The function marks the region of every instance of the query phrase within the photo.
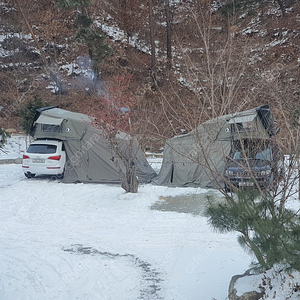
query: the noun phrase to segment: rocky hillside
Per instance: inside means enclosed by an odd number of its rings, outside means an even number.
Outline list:
[[[132,76],[128,89],[138,101],[138,107],[143,113],[142,120],[136,119],[136,128],[144,129],[147,122],[148,132],[168,136],[188,130],[210,117],[254,107],[261,104],[270,104],[279,120],[283,119],[282,110],[288,115],[299,107],[300,81],[299,71],[300,57],[300,2],[286,0],[284,10],[274,0],[256,1],[249,7],[241,7],[233,14],[228,13],[230,1],[188,1],[170,0],[172,65],[168,63],[165,7],[158,1],[153,1],[153,38],[155,42],[155,61],[151,52],[151,37],[148,2],[124,1],[123,6],[115,1],[91,1],[86,7],[64,9],[57,4],[61,1],[11,1],[0,2],[1,23],[0,32],[0,104],[1,127],[19,129],[18,109],[36,95],[46,103],[75,111],[91,113],[86,101],[97,98],[108,82],[116,80],[117,76]],[[156,80],[153,84],[153,70]],[[82,39],[83,28],[85,33]]]

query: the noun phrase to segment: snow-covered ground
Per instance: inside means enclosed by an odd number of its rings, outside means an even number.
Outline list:
[[[11,138],[8,138],[7,142],[4,146],[2,152],[0,149],[0,160],[13,159],[22,158],[22,156],[24,152],[27,148],[32,140],[30,137],[22,135],[18,135],[14,134]]]
[[[171,188],[144,185],[140,187],[138,194],[125,194],[119,186],[114,186],[95,184],[65,184],[41,177],[29,180],[24,177],[20,165],[0,165],[0,248],[0,299],[10,300],[23,299],[183,299],[225,299],[231,275],[244,272],[249,265],[250,259],[239,247],[234,234],[221,235],[213,232],[207,225],[206,218],[189,214],[153,210],[149,207],[163,196],[205,192],[203,190]]]
[[[214,193],[218,196],[217,192],[192,188],[169,188],[148,184],[140,186],[138,194],[126,194],[119,186],[99,184],[64,184],[46,177],[26,179],[19,164],[1,164],[0,169],[0,300],[41,300],[95,299],[108,300],[160,299],[169,300],[223,300],[227,299],[229,282],[233,275],[244,273],[252,260],[238,245],[236,234],[220,234],[213,231],[207,224],[207,219],[200,214],[196,214],[156,209],[165,197],[195,194]],[[11,140],[6,155],[22,151]],[[159,161],[152,158],[150,162],[159,166]]]

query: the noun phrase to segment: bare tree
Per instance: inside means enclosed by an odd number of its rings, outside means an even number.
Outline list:
[[[138,0],[110,0],[112,1],[96,2],[94,4],[97,8],[107,12],[114,20],[118,25],[120,29],[124,31],[128,43],[134,44],[135,40],[131,37],[138,36],[143,39],[143,30],[147,22],[148,11],[146,5],[142,2]]]
[[[19,2],[19,0],[14,0],[16,4],[17,8],[21,14],[22,17],[25,23],[27,28],[31,35],[35,43],[35,44],[39,51],[44,65],[45,65],[46,70],[48,71],[52,79],[55,83],[57,87],[59,93],[64,93],[64,91],[61,83],[57,75],[50,67],[47,59],[45,55],[44,51],[41,46],[37,38],[29,21],[24,12],[22,7]]]
[[[150,35],[151,55],[151,62],[150,69],[151,85],[152,89],[156,89],[157,87],[157,83],[156,64],[156,51],[154,33],[154,25],[153,6],[153,0],[149,0],[149,31]]]
[[[131,76],[127,75],[128,76],[115,76],[111,81],[107,81],[104,89],[105,93],[102,95],[90,100],[82,107],[82,111],[95,118],[93,125],[101,130],[104,136],[109,142],[113,156],[113,160],[122,182],[122,188],[127,192],[137,193],[139,181],[138,183],[136,164],[136,157],[137,153],[140,149],[134,130],[132,130],[131,122],[135,117],[137,103],[135,98],[133,97],[128,88],[130,86]]]
[[[282,0],[277,0],[279,6],[283,16],[285,15],[285,8],[284,4]]]
[[[245,75],[245,70],[247,67],[247,48],[241,48],[246,53],[240,54],[238,60],[235,54],[235,49],[240,46],[239,41],[232,36],[228,38],[226,34],[216,43],[213,21],[213,17],[211,12],[202,12],[201,9],[198,13],[191,10],[189,20],[191,28],[197,28],[197,33],[198,39],[195,39],[193,44],[189,45],[189,49],[188,53],[182,42],[179,34],[174,29],[174,37],[177,42],[174,46],[176,50],[173,59],[174,63],[177,63],[177,73],[181,74],[179,79],[187,92],[177,93],[170,83],[168,95],[160,90],[161,94],[161,110],[164,114],[173,135],[179,133],[183,130],[188,131],[195,129],[201,123],[211,118],[230,113],[233,110],[242,110],[248,107],[254,107],[249,105],[251,101],[244,88],[247,83]]]
[[[172,38],[172,13],[170,10],[170,4],[169,0],[164,0],[165,13],[166,21],[166,37],[167,55],[167,66],[170,70],[172,66],[172,42],[171,44]]]

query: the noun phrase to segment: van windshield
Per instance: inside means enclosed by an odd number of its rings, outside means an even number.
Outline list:
[[[245,158],[249,159],[264,160],[272,161],[272,152],[270,148],[268,148],[266,149],[258,152],[254,150],[255,151],[250,151],[250,149],[245,149],[244,151],[238,150],[234,152],[233,157],[234,160],[245,159]]]
[[[272,153],[271,149],[267,148],[269,149],[266,149],[256,154],[255,159],[265,160],[272,161]]]
[[[42,144],[33,144],[35,145],[30,145],[27,151],[27,153],[47,154],[51,154],[56,153],[57,146],[56,145]]]

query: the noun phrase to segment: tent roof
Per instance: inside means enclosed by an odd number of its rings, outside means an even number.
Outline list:
[[[34,122],[36,123],[43,124],[55,125],[59,125],[61,124],[63,120],[62,118],[58,118],[50,117],[44,115],[40,115],[38,119]]]
[[[86,115],[79,113],[72,112],[62,109],[55,107],[50,109],[44,110],[41,112],[41,116],[42,115],[54,118],[67,119],[77,121],[86,122],[90,123],[92,120],[92,118]]]
[[[257,117],[257,113],[251,113],[253,114],[238,116],[240,115],[233,116],[228,122],[229,124],[240,123],[247,122],[251,122]]]

